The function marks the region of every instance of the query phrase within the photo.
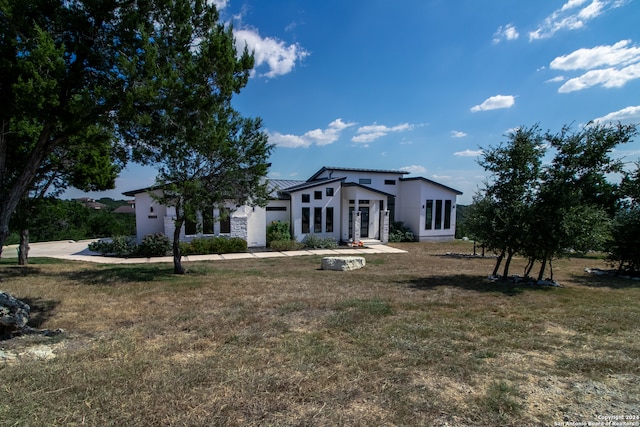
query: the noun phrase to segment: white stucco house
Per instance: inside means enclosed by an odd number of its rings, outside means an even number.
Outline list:
[[[330,167],[323,167],[306,181],[296,180],[269,180],[271,198],[266,207],[257,207],[229,205],[227,215],[223,215],[221,221],[212,221],[203,216],[198,228],[197,224],[187,223],[181,231],[182,238],[187,241],[195,237],[224,235],[245,238],[249,247],[266,246],[266,228],[273,220],[290,222],[292,235],[300,242],[309,234],[334,238],[339,241],[376,241],[387,243],[390,223],[400,221],[412,231],[417,241],[441,241],[453,239],[455,235],[456,217],[456,198],[461,192],[423,177],[404,177],[409,172],[401,171]],[[175,208],[159,205],[149,193],[163,191],[154,187],[124,192],[126,196],[135,197],[137,238],[139,242],[147,234],[160,233],[173,236]],[[212,208],[214,217],[221,217],[219,210]]]

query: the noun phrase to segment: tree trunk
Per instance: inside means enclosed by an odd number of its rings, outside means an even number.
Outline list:
[[[180,235],[180,232],[184,221],[176,219],[175,223],[175,227],[173,237],[173,242],[172,247],[174,267],[174,274],[185,274],[186,272],[181,263]],[[176,207],[176,213],[178,210]]]
[[[505,261],[505,265],[504,267],[502,279],[505,280],[508,278],[509,274],[509,269],[512,258],[514,254],[514,251],[510,250],[509,249],[507,257]]]
[[[492,276],[496,276],[505,254],[505,251],[503,250],[498,257],[493,271]]]
[[[527,266],[525,268],[524,275],[525,277],[529,277],[530,274],[535,262],[535,259],[533,258],[529,258]]]
[[[9,233],[9,222],[21,199],[28,191],[43,160],[52,148],[64,140],[64,138],[58,138],[53,141],[49,140],[51,133],[51,125],[45,125],[40,133],[37,143],[30,154],[21,173],[11,182],[11,186],[6,192],[0,195],[3,199],[0,203],[0,258],[2,253],[2,247]],[[0,176],[6,176],[6,164],[1,164]],[[0,149],[6,144],[4,135],[1,140]],[[0,162],[4,160],[0,156]]]
[[[540,281],[544,279],[544,275],[546,268],[547,259],[547,255],[546,252],[542,261],[538,276],[537,280]]]
[[[30,248],[29,245],[29,229],[22,229],[20,233],[20,241],[18,251],[18,265],[28,265],[28,253]]]

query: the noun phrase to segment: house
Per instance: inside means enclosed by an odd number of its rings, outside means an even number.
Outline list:
[[[83,198],[76,198],[75,200],[90,209],[98,210],[102,210],[106,208],[108,206],[95,200],[91,198],[85,197],[81,197]]]
[[[128,204],[120,206],[113,211],[113,213],[134,214],[135,214],[135,200],[127,200],[126,203]]]
[[[274,221],[290,222],[292,235],[301,242],[308,233],[343,241],[375,240],[386,243],[388,239],[390,223],[399,221],[412,230],[417,241],[441,241],[453,239],[455,235],[456,215],[456,198],[461,192],[423,177],[404,177],[409,172],[401,171],[328,167],[323,167],[306,181],[292,180],[268,180],[271,197],[266,207],[235,206],[230,204],[224,208],[227,212],[212,208],[213,214],[220,221],[213,221],[206,216],[202,217],[199,225],[191,223],[185,224],[181,233],[184,240],[204,236],[227,235],[246,239],[249,247],[266,246],[266,226]],[[138,241],[148,234],[158,233],[173,236],[175,208],[159,205],[150,194],[162,190],[155,187],[125,192],[126,196],[135,197],[137,237]]]

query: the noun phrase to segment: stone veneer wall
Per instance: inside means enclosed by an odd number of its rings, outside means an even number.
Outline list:
[[[232,216],[231,221],[231,234],[230,232],[231,237],[235,237],[243,239],[248,241],[248,220],[247,216],[240,216],[236,217]]]

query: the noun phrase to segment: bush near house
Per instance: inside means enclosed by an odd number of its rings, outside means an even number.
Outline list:
[[[293,239],[290,233],[290,222],[272,221],[267,227],[267,234],[266,238],[267,242],[267,246],[270,246],[270,243],[274,241],[285,241]]]
[[[283,251],[300,250],[304,248],[306,244],[290,239],[284,239],[280,240],[274,240],[269,243],[270,248],[275,251]]]
[[[247,252],[247,242],[241,238],[235,237],[228,238],[226,237],[213,237],[209,238],[197,238],[188,243],[181,243],[181,251],[183,255],[195,255],[233,253]]]
[[[133,238],[121,236],[90,243],[89,248],[91,251],[100,253],[104,255],[111,255],[119,257],[154,257],[165,256],[171,252],[171,242],[169,238],[161,233],[155,233],[144,237],[142,242],[138,245]],[[183,255],[235,253],[247,251],[247,242],[240,238],[215,237],[211,238],[198,238],[188,242],[181,243],[181,252]]]
[[[303,239],[303,243],[305,247],[315,249],[332,249],[337,247],[338,245],[337,241],[331,237],[320,237],[313,234],[309,234]]]
[[[406,226],[401,222],[392,222],[390,227],[389,238],[389,242],[413,242],[415,239],[413,232]]]

